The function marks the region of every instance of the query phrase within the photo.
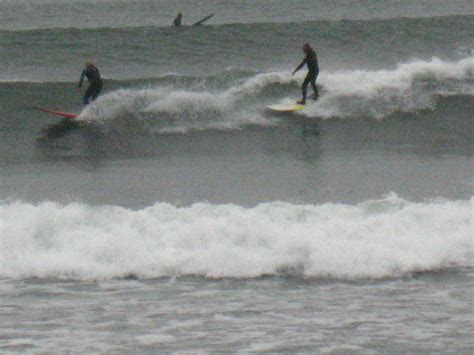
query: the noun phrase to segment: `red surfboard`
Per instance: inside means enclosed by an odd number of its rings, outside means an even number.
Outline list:
[[[34,108],[41,111],[48,113],[65,118],[69,118],[73,119],[78,117],[80,115],[76,114],[63,112],[50,109],[46,108],[40,107],[35,106]]]

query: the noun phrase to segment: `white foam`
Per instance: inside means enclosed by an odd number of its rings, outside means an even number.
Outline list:
[[[267,73],[257,75],[246,80],[239,84],[221,92],[215,93],[208,91],[193,92],[195,91],[176,90],[171,87],[160,87],[140,89],[121,89],[101,96],[83,110],[77,119],[102,123],[106,121],[125,118],[138,120],[145,119],[150,120],[150,115],[156,119],[154,123],[159,123],[158,132],[185,132],[191,129],[200,130],[211,128],[229,129],[238,128],[248,124],[269,125],[274,123],[254,110],[249,112],[248,107],[242,100],[253,96],[268,85],[275,83],[287,83],[297,80],[290,77],[289,73]]]
[[[417,61],[401,64],[393,70],[383,70],[373,71],[367,70],[341,71],[330,73],[323,73],[319,81],[324,87],[326,92],[317,103],[309,105],[305,110],[305,114],[323,117],[346,117],[366,115],[370,117],[381,118],[398,111],[407,112],[433,108],[436,95],[474,95],[474,87],[468,82],[474,78],[474,56],[454,62],[450,62],[435,58],[430,61]],[[469,84],[461,83],[454,83],[450,85],[445,84],[450,81],[465,81]]]
[[[308,205],[304,206],[281,202],[265,203],[250,209],[234,205],[216,205],[199,203],[183,209],[162,202],[138,211],[113,206],[95,207],[82,204],[63,205],[47,202],[36,205],[19,202],[2,203],[0,209],[0,278],[50,277],[84,279],[108,279],[133,275],[142,278],[187,275],[246,278],[289,272],[311,277],[364,278],[394,277],[415,271],[474,266],[473,212],[474,198],[468,201],[440,201],[412,203],[391,195],[380,200],[368,201],[354,206],[341,204]]]

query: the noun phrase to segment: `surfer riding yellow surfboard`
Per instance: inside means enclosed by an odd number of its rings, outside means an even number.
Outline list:
[[[293,72],[292,76],[306,64],[308,68],[308,72],[306,76],[302,85],[302,99],[296,103],[303,105],[307,104],[306,103],[307,91],[307,87],[309,83],[311,83],[314,93],[313,99],[318,99],[319,95],[316,84],[316,80],[319,73],[319,67],[318,62],[317,55],[313,48],[307,43],[303,45],[302,49],[305,54],[305,58],[303,60]]]

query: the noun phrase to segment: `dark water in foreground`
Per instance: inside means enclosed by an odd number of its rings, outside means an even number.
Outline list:
[[[466,310],[466,306],[472,305],[472,272],[471,271],[430,273],[403,280],[386,280],[378,282],[335,282],[323,279],[297,280],[290,278],[267,278],[252,280],[219,280],[214,282],[197,278],[155,281],[119,280],[93,283],[83,282],[25,281],[20,284],[15,283],[15,298],[2,298],[3,316],[14,316],[21,329],[14,330],[4,324],[1,329],[6,345],[2,348],[7,351],[65,351],[120,352],[132,349],[139,352],[192,350],[197,351],[234,351],[238,349],[249,351],[296,352],[371,352],[446,352],[469,353],[472,349],[472,317]],[[4,282],[2,288],[12,288],[11,282]],[[36,303],[38,299],[50,300]]]

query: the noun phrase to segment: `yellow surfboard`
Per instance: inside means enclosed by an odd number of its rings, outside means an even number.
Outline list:
[[[278,112],[288,112],[286,113],[297,112],[303,110],[305,107],[305,105],[294,103],[288,103],[284,104],[279,104],[271,105],[267,106],[267,109],[271,111]]]

